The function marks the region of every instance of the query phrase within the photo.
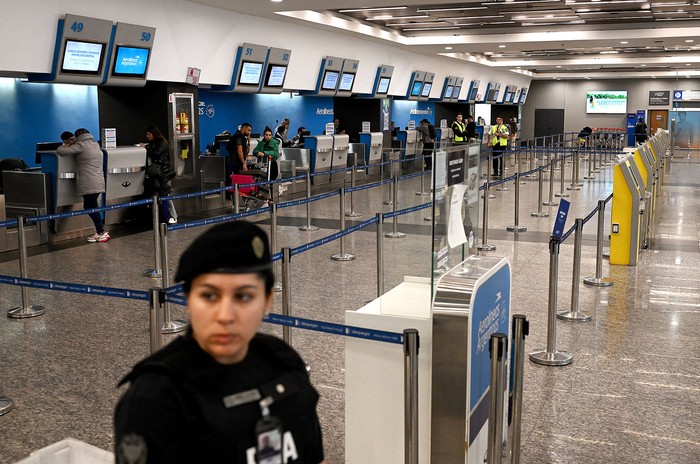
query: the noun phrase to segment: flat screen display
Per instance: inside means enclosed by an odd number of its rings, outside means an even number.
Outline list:
[[[511,102],[512,97],[512,93],[511,92],[507,92],[504,99],[504,103],[508,103]]]
[[[473,87],[471,90],[469,97],[470,102],[471,101],[475,101],[477,97],[478,89],[478,87]]]
[[[492,93],[493,91],[492,99],[491,97],[490,101],[495,102],[497,101],[499,93],[499,90],[493,90]]]
[[[424,82],[423,88],[421,92],[421,96],[423,97],[427,97],[431,94],[430,93],[432,87],[432,83],[426,82],[425,84]]]
[[[444,96],[445,99],[451,99],[454,90],[454,86],[448,85],[446,88]]]
[[[148,63],[150,49],[134,47],[122,46],[117,45],[116,49],[115,58],[112,73],[113,76],[129,77],[136,77],[141,78],[145,77]]]
[[[243,85],[259,85],[261,80],[263,64],[264,63],[256,62],[243,61],[242,63],[241,70],[239,75],[238,84]]]
[[[458,99],[460,95],[461,91],[461,86],[455,86],[452,93],[452,98],[454,99]]]
[[[323,90],[335,90],[338,82],[339,75],[339,71],[334,71],[326,70],[323,77],[321,88]]]
[[[286,76],[287,66],[285,65],[269,65],[267,71],[265,81],[265,86],[272,87],[282,87]]]
[[[627,114],[627,91],[603,91],[590,91],[586,92],[586,112],[590,114]]]
[[[381,77],[378,84],[376,93],[379,94],[387,94],[391,78],[387,77]]]
[[[89,42],[73,40],[66,40],[61,68],[61,72],[66,73],[70,73],[99,75],[101,71],[105,46],[103,43]]]
[[[337,90],[344,91],[351,91],[353,86],[355,75],[354,73],[342,73],[339,85]]]
[[[415,81],[411,89],[410,96],[420,96],[422,87],[423,86],[423,82],[419,81]]]

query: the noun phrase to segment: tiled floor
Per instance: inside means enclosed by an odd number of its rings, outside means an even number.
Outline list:
[[[643,463],[694,464],[700,462],[700,309],[700,153],[687,151],[674,157],[659,208],[654,249],[642,251],[637,267],[603,266],[616,285],[609,288],[580,287],[580,309],[593,315],[593,322],[583,324],[557,323],[558,346],[574,354],[574,363],[565,367],[545,367],[526,362],[522,448],[522,464],[575,463]],[[120,392],[115,385],[134,363],[149,352],[147,303],[138,301],[77,294],[31,290],[32,301],[47,306],[46,316],[18,321],[0,317],[0,393],[15,400],[15,409],[0,419],[0,463],[12,463],[53,442],[70,437],[112,450],[112,411]],[[532,218],[529,213],[537,210],[537,185],[535,177],[522,186],[520,223],[529,229],[515,236],[504,228],[513,223],[513,188],[490,201],[489,241],[497,246],[492,255],[509,257],[513,265],[513,312],[526,314],[532,324],[527,350],[545,347],[549,255],[547,241],[553,218]],[[337,241],[293,257],[292,310],[297,316],[342,323],[345,311],[355,309],[376,296],[375,231],[371,227],[346,237],[346,251],[357,254],[354,262],[334,262],[328,258],[339,250]],[[116,235],[105,244],[68,243],[53,251],[30,250],[29,277],[144,290],[155,284],[140,274],[153,265],[150,232]],[[321,393],[320,411],[328,463],[344,463],[344,342],[339,337],[296,330],[292,342],[311,365],[313,381]],[[425,211],[399,219],[399,229],[409,233],[404,240],[385,240],[385,289],[391,289],[407,275],[430,275],[430,224],[424,221]],[[305,206],[280,210],[279,246],[297,246],[337,231],[338,197],[313,205],[313,222],[322,228],[316,232],[300,232],[298,226],[304,224]],[[612,191],[610,168],[572,194],[570,218],[584,216]],[[568,307],[571,289],[572,238],[562,245],[558,286],[560,309]],[[389,192],[357,191],[354,208],[364,214],[359,222],[389,208],[381,204]],[[595,219],[584,228],[581,276],[595,274]],[[184,230],[169,233],[170,269],[174,270],[177,257],[199,230]],[[426,201],[414,193],[420,187],[415,179],[401,190],[400,203],[408,207]],[[0,309],[19,305],[19,287],[0,287]],[[11,254],[0,255],[0,275],[18,275],[18,264]],[[184,318],[184,309],[175,306],[174,317]],[[265,326],[266,331],[281,334],[279,327]],[[258,217],[261,224],[268,228],[269,217]],[[278,295],[275,308],[282,306]]]

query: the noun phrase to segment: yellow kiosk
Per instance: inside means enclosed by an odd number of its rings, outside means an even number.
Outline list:
[[[644,198],[645,189],[635,162],[633,155],[627,155],[619,161],[614,168],[613,191],[611,220],[610,265],[636,265],[640,243],[641,233],[641,227],[645,205]]]

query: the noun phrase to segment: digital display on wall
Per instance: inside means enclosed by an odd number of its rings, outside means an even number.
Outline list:
[[[73,40],[66,40],[61,68],[61,72],[68,73],[86,74],[99,75],[102,68],[102,64],[105,45],[101,43],[89,42]]]
[[[415,83],[414,81],[410,94],[410,96],[420,96],[421,91],[423,84],[423,82],[417,81]]]
[[[321,88],[323,90],[335,90],[338,82],[339,75],[339,71],[334,71],[326,70],[323,77]]]
[[[391,78],[387,77],[381,77],[378,84],[376,93],[379,94],[387,94]]]
[[[425,84],[424,82],[423,88],[421,92],[421,96],[423,97],[427,97],[431,94],[430,93],[432,87],[432,83],[426,82]]]
[[[603,91],[590,91],[586,92],[586,112],[590,114],[627,114],[627,91]]]
[[[452,93],[452,98],[457,99],[459,98],[461,91],[461,86],[455,86]]]
[[[263,64],[259,62],[255,62],[243,61],[241,67],[240,76],[239,74],[238,84],[243,85],[259,85],[261,80],[262,70]]]
[[[453,90],[454,92],[454,87],[450,85],[449,84],[446,88],[444,96],[445,99],[449,99],[452,98]]]
[[[354,82],[355,74],[353,73],[342,73],[338,90],[343,91],[351,91]]]
[[[470,102],[471,101],[475,101],[478,93],[478,87],[473,87],[471,90],[469,97]]]
[[[265,80],[265,86],[272,87],[280,87],[283,85],[285,78],[287,69],[287,65],[272,65],[268,67],[268,68]]]
[[[507,92],[504,99],[504,103],[508,103],[511,102],[512,96],[513,96],[511,92]]]
[[[112,71],[112,75],[126,77],[137,77],[141,78],[145,77],[148,63],[150,49],[124,46],[116,46],[116,54]]]

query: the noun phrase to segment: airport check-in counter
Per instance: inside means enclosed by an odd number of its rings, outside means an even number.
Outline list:
[[[352,167],[355,173],[355,180],[362,180],[366,179],[366,146],[362,143],[350,143],[348,150],[348,167]]]
[[[330,171],[333,154],[333,136],[327,135],[319,135],[305,137],[305,148],[310,149],[310,172],[315,175],[312,178],[312,183],[316,185],[321,184],[326,184],[330,182],[330,174],[322,174],[325,172]]]
[[[633,156],[638,169],[646,189],[645,198],[644,222],[643,229],[646,233],[643,245],[646,249],[649,247],[651,239],[651,230],[654,219],[655,207],[655,193],[656,185],[654,164],[650,160],[640,145],[634,152]]]
[[[279,163],[280,174],[282,178],[294,177],[298,175],[303,175],[310,172],[311,149],[305,148],[283,148]],[[305,180],[301,179],[292,182],[290,193],[306,192],[306,185]]]
[[[610,265],[636,265],[640,246],[643,242],[645,233],[642,229],[644,225],[645,193],[644,183],[638,170],[633,156],[625,156],[614,166],[613,193],[611,215],[611,224]]]
[[[124,203],[134,200],[143,194],[146,169],[146,149],[139,146],[127,146],[102,150],[106,152],[105,167],[106,179],[105,204],[110,205]],[[112,224],[122,222],[124,217],[131,212],[126,208],[122,208],[105,212],[105,224]]]
[[[442,149],[451,146],[453,138],[452,129],[448,127],[444,128],[436,128],[436,149]]]
[[[224,187],[226,184],[226,157],[218,155],[210,155],[206,156],[200,156],[198,165],[200,169],[200,187],[202,191]],[[226,206],[225,199],[225,191],[201,196],[201,208],[203,212],[212,209],[223,208]]]
[[[50,176],[42,172],[36,171],[3,171],[2,174],[4,195],[0,195],[0,221],[15,219],[20,216],[30,217],[48,214],[51,203],[51,195]],[[49,242],[49,223],[45,221],[27,223],[25,227],[25,237],[27,246],[33,246]],[[0,252],[18,248],[17,226],[0,228]]]
[[[370,132],[368,133],[360,133],[360,143],[365,144],[365,161],[367,166],[381,163],[382,159],[383,143],[383,133],[379,132]],[[381,170],[379,166],[376,166],[367,168],[367,175],[373,175],[378,174]]]
[[[345,134],[336,134],[332,136],[333,138],[333,152],[331,164],[331,170],[342,169],[346,169],[348,166],[349,135]],[[342,183],[350,178],[350,172],[348,171],[331,174],[331,181],[338,183],[338,182]]]
[[[418,150],[418,137],[419,133],[415,130],[407,130],[403,131],[399,131],[397,139],[400,143],[402,152],[401,155],[401,159],[404,160],[414,158],[420,153]],[[401,167],[402,171],[411,170],[413,163],[404,162]]]

